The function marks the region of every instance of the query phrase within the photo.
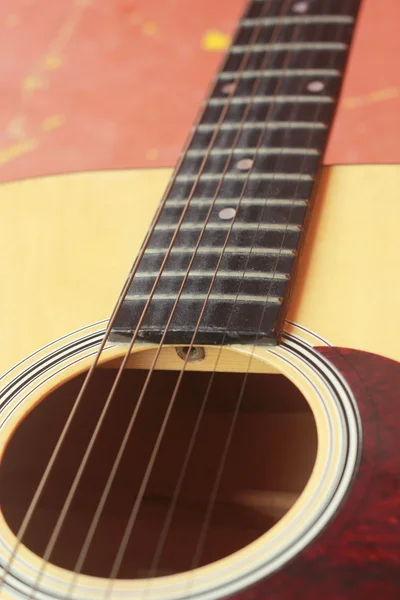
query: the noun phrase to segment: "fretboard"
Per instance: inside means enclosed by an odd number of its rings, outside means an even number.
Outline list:
[[[133,268],[133,280],[114,324],[113,338],[128,341],[137,327],[147,301],[148,308],[139,328],[138,339],[159,342],[167,327],[166,343],[187,344],[195,337],[196,343],[277,343],[279,329],[311,196],[336,107],[360,0],[312,0],[308,1],[254,0],[249,4],[209,95],[176,169],[141,257]]]

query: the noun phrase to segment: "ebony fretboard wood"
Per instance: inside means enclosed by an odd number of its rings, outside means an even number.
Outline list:
[[[360,0],[311,0],[307,3],[282,0],[253,0],[248,6],[198,122],[192,133],[189,145],[174,175],[174,181],[143,257],[115,322],[112,334],[114,340],[130,340],[159,272],[180,218],[184,217],[140,330],[139,339],[158,342],[162,336],[200,235],[201,241],[166,337],[166,343],[187,343],[191,341],[217,266],[218,272],[196,338],[196,343],[276,343],[278,334],[276,327],[288,289],[308,205],[336,106]],[[229,236],[232,219],[222,217],[221,209],[230,209],[235,214],[233,228]],[[244,158],[253,161],[250,169],[242,169]],[[216,200],[204,232],[207,213]],[[305,13],[297,12],[299,6],[307,8]]]

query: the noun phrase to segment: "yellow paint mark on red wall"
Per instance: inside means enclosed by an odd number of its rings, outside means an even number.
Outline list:
[[[143,16],[140,12],[134,11],[136,12],[133,12],[129,15],[128,20],[132,25],[139,25],[143,20]]]
[[[373,102],[378,102],[398,97],[400,96],[399,88],[393,87],[391,88],[387,88],[382,90],[374,91],[376,92],[371,92],[370,97]]]
[[[3,165],[19,157],[36,149],[38,145],[38,141],[35,139],[28,139],[11,145],[4,149],[0,151],[0,165]]]
[[[155,23],[151,22],[145,22],[142,27],[142,31],[144,35],[154,35],[157,31],[158,29]]]
[[[373,91],[368,94],[356,97],[351,97],[344,99],[344,106],[347,108],[355,108],[371,104],[388,100],[396,98],[400,96],[400,89],[397,87],[391,87],[379,90]]]
[[[230,44],[231,40],[230,36],[219,31],[215,30],[207,30],[203,36],[201,44],[203,49],[209,51],[222,51],[228,48]]]
[[[66,119],[64,115],[60,114],[56,114],[48,117],[44,119],[41,123],[41,127],[43,131],[48,131],[56,129],[60,127],[65,123]]]
[[[47,70],[54,70],[58,69],[61,65],[62,64],[62,60],[60,56],[58,55],[54,55],[50,54],[45,57],[44,61],[44,65]]]
[[[8,13],[4,18],[4,26],[7,28],[13,28],[17,26],[21,23],[21,19],[19,15],[16,13]]]
[[[26,133],[25,129],[26,129],[25,116],[17,116],[12,119],[9,123],[7,127],[7,132],[10,137],[16,139],[20,139],[26,137]]]
[[[146,153],[146,159],[149,160],[155,160],[158,158],[159,154],[158,150],[156,149],[149,149]]]
[[[43,83],[41,77],[37,75],[29,75],[23,79],[22,82],[22,87],[24,91],[28,92],[32,92],[43,87]]]

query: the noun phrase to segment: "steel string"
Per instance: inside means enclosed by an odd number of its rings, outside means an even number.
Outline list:
[[[166,193],[153,221],[138,258],[126,283],[117,305],[112,315],[100,348],[88,373],[73,408],[50,460],[22,524],[17,535],[17,543],[7,566],[0,585],[4,582],[29,523],[39,500],[56,458],[81,400],[104,348],[119,309],[137,271],[166,201],[170,190],[178,174],[179,168],[185,157],[186,150],[193,138],[195,131],[188,141]],[[171,241],[168,251],[161,267],[160,272],[152,289],[124,359],[122,363],[112,389],[94,433],[95,438],[104,419],[108,407],[121,376],[152,298],[177,235],[181,224],[187,211],[205,164],[213,146],[214,141],[220,130],[220,126],[229,107],[234,90],[227,95],[228,96],[215,131],[209,144],[208,151],[203,160],[197,179],[194,183],[185,208],[177,225],[177,229]],[[82,463],[73,485],[74,489],[68,497],[68,506],[69,506],[85,467]],[[51,540],[53,547],[62,525],[61,521],[66,517],[67,509],[60,514],[60,526],[54,530]],[[238,80],[251,54],[251,43],[250,48],[244,56],[236,78]],[[92,438],[88,452],[84,454],[87,459],[95,441]],[[200,113],[199,120],[203,117]],[[43,562],[48,562],[45,558]],[[31,591],[35,592],[35,588]]]
[[[232,418],[230,427],[223,451],[220,463],[211,494],[199,539],[191,567],[191,572],[199,566],[201,555],[209,528],[213,510],[222,478],[235,427],[243,398],[245,388],[250,371],[251,363],[254,357],[254,353],[268,301],[269,293],[268,293],[262,314],[260,320],[260,327],[249,358],[248,365],[239,394]],[[295,193],[294,198],[290,207],[288,223],[289,224],[299,184],[298,180]],[[318,104],[315,116],[317,122],[321,109],[322,104]],[[309,149],[312,137],[312,131],[309,135],[307,149]],[[339,23],[336,39],[339,39],[341,25]],[[351,0],[347,0],[346,6],[349,10],[351,5]],[[276,273],[279,257],[278,255],[275,266],[274,274]],[[304,172],[304,164],[306,157],[305,153],[303,160],[302,174]],[[332,0],[328,0],[325,11],[330,5]],[[282,241],[280,250],[282,250],[285,236],[284,234]],[[310,65],[312,56],[310,54],[308,65]],[[216,365],[212,375],[213,377],[216,371]],[[286,131],[285,138],[289,135]],[[295,106],[295,114],[298,108]],[[332,59],[329,64],[332,65]]]

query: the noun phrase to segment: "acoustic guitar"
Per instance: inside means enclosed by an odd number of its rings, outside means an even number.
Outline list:
[[[0,593],[1,600],[212,600],[225,597],[246,600],[328,599],[333,600],[399,599],[400,595],[400,293],[399,276],[400,169],[396,165],[320,167],[336,107],[360,4],[359,0],[251,0],[174,170],[134,170],[60,175],[4,185],[1,202],[2,342],[0,353],[1,436]]]

